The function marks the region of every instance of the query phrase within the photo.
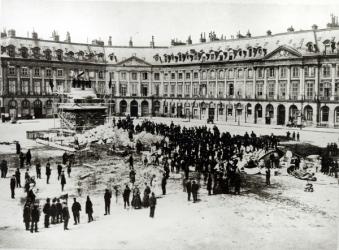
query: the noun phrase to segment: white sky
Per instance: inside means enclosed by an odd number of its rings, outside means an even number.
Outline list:
[[[111,0],[99,1],[67,0],[0,0],[0,27],[8,29],[12,28],[16,30],[17,36],[27,37],[28,31],[30,36],[33,29],[37,32],[40,38],[50,39],[53,30],[58,31],[61,41],[65,39],[66,32],[69,31],[73,42],[85,42],[100,38],[107,44],[108,36],[112,35],[113,45],[127,45],[130,37],[133,37],[134,45],[149,45],[152,35],[154,35],[156,45],[169,45],[172,38],[176,38],[185,41],[190,34],[194,43],[197,43],[201,32],[215,31],[217,35],[225,34],[228,39],[239,31],[244,35],[249,29],[253,36],[265,34],[269,28],[274,33],[284,32],[292,24],[295,30],[308,29],[315,23],[321,28],[329,22],[331,13],[339,15],[339,0],[324,0],[320,1],[314,0],[233,0],[187,1],[171,0],[163,1],[157,0],[149,1],[143,0],[122,2]]]

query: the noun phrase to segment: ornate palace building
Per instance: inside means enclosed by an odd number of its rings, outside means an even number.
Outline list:
[[[102,41],[95,40],[90,44],[72,43],[68,33],[65,41],[60,41],[59,36],[53,31],[53,40],[42,40],[35,31],[30,38],[17,37],[14,30],[1,33],[0,101],[2,112],[18,117],[48,117],[53,115],[53,102],[61,102],[64,94],[70,92],[71,88],[92,88],[96,93],[110,108],[110,113],[135,116],[166,116],[179,117],[183,116],[200,119],[212,117],[216,120],[230,122],[286,125],[290,123],[309,126],[339,127],[339,27],[337,17],[332,17],[326,28],[320,29],[314,24],[310,30],[295,31],[292,26],[284,33],[274,34],[269,30],[265,36],[251,36],[250,32],[227,39],[223,36],[218,38],[214,32],[209,33],[208,38],[202,33],[199,43],[192,43],[190,36],[185,43],[173,39],[170,47],[156,47],[153,37],[149,47],[136,47],[131,40],[128,46],[113,46],[110,38],[106,46]],[[87,83],[84,87],[73,83],[81,79]]]

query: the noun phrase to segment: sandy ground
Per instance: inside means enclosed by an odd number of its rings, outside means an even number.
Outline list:
[[[245,176],[245,185],[240,196],[228,195],[208,196],[203,182],[198,203],[187,202],[186,193],[182,192],[181,182],[175,174],[171,176],[168,185],[168,195],[159,197],[154,219],[149,219],[149,209],[123,209],[122,199],[119,195],[118,203],[112,198],[111,216],[104,216],[103,188],[112,186],[111,180],[121,178],[127,180],[126,167],[122,161],[117,160],[96,176],[97,185],[93,186],[88,185],[94,178],[88,178],[82,184],[83,191],[80,198],[77,190],[79,186],[78,176],[94,170],[83,167],[73,168],[71,178],[67,178],[65,193],[76,196],[82,205],[81,224],[75,226],[71,218],[69,231],[64,231],[62,224],[54,225],[47,229],[43,228],[43,215],[39,224],[40,232],[35,234],[25,231],[22,219],[22,197],[26,197],[22,189],[16,189],[16,199],[10,199],[9,178],[0,179],[0,218],[0,248],[39,249],[205,249],[332,249],[338,248],[338,211],[339,207],[338,184],[334,178],[317,173],[318,181],[314,183],[314,193],[304,192],[305,182],[290,176],[283,170],[280,176],[272,176],[271,187],[264,186],[264,176]],[[58,150],[49,150],[24,139],[25,130],[35,126],[40,129],[53,127],[53,121],[44,120],[41,124],[29,123],[6,125],[12,136],[1,133],[0,140],[22,139],[23,147],[38,147],[33,150],[33,158],[37,154],[41,157],[53,157],[51,184],[45,185],[44,164],[42,171],[42,179],[37,181],[38,193],[42,206],[46,197],[55,197],[62,194],[60,185],[57,179],[55,162],[62,152]],[[88,223],[84,212],[86,195],[90,195],[94,205],[94,222]],[[314,137],[319,136],[324,143],[333,141],[333,134],[320,132],[315,132]],[[241,133],[253,129],[230,126],[226,128],[231,132]],[[253,128],[257,134],[271,133],[269,129]],[[315,140],[306,134],[301,133],[302,140]],[[273,129],[274,133],[284,134],[287,132]],[[8,151],[15,150],[14,146],[6,146]],[[137,171],[141,170],[141,166],[137,165]],[[9,175],[15,170],[11,167]]]

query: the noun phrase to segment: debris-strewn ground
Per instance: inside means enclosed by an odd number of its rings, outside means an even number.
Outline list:
[[[77,166],[72,169],[71,178],[67,178],[65,193],[77,197],[82,206],[81,224],[74,226],[71,218],[69,231],[64,231],[62,225],[53,225],[48,229],[43,229],[43,215],[39,222],[40,232],[35,234],[25,231],[22,219],[22,199],[25,195],[22,189],[16,190],[16,200],[10,199],[9,178],[0,180],[0,248],[51,249],[246,249],[337,249],[338,215],[338,184],[335,178],[316,173],[317,180],[314,184],[314,192],[304,192],[305,182],[288,175],[284,169],[279,176],[272,175],[270,187],[265,186],[264,175],[246,175],[241,196],[227,195],[208,196],[203,182],[198,203],[187,202],[186,194],[182,190],[181,182],[177,175],[171,175],[168,185],[168,195],[159,198],[154,219],[149,219],[149,209],[123,209],[122,197],[119,195],[117,204],[113,193],[111,216],[104,216],[104,203],[103,194],[105,188],[111,188],[117,183],[121,185],[128,181],[129,168],[126,160],[116,156],[109,156],[103,160],[88,159],[89,166]],[[62,194],[60,185],[57,179],[56,163],[63,152],[58,150],[51,150],[20,138],[25,132],[10,129],[14,134],[10,137],[1,133],[2,140],[13,139],[22,139],[24,147],[36,147],[32,152],[34,158],[37,154],[41,158],[53,157],[51,184],[46,185],[44,162],[43,160],[42,179],[37,181],[38,193],[42,206],[46,197],[56,197]],[[150,165],[146,171],[136,156],[137,181],[141,175],[145,181],[149,177],[146,173],[151,171],[156,174],[161,171]],[[85,200],[87,195],[91,196],[94,206],[94,222],[88,224],[85,212]],[[4,146],[6,155],[0,156],[13,159],[14,146]],[[41,126],[53,127],[53,122],[48,123],[43,121]],[[80,176],[84,176],[87,172],[92,174],[79,182]],[[11,165],[9,176],[13,173],[15,166]],[[23,128],[20,124],[16,124],[17,128]],[[31,169],[33,175],[36,169]]]

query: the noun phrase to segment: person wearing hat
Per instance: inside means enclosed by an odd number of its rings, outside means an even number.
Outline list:
[[[72,210],[74,219],[74,225],[76,225],[80,223],[80,215],[81,207],[80,203],[76,201],[76,198],[74,198],[74,202],[72,206]]]
[[[157,201],[156,203],[156,198],[154,193],[153,191],[149,200],[150,210],[150,217],[153,218],[154,218],[154,214],[156,205]]]
[[[58,181],[60,179],[62,171],[62,166],[59,161],[57,166],[58,176]]]
[[[34,204],[33,207],[32,211],[31,212],[31,233],[33,233],[33,228],[35,232],[38,232],[38,224],[40,216],[40,212],[39,209],[38,204]]]
[[[166,188],[167,182],[166,173],[164,173],[163,176],[161,183],[162,190],[162,194],[165,195],[166,195]]]
[[[46,173],[46,179],[47,177],[46,181],[48,185],[49,183],[50,176],[51,174],[51,170],[49,160],[48,158],[48,161],[46,165],[46,171],[45,169]]]
[[[10,180],[11,197],[13,200],[15,197],[15,191],[16,183],[16,179],[15,175],[12,175],[11,179]]]
[[[57,220],[56,223],[61,223],[63,222],[62,209],[62,204],[60,203],[60,199],[57,199],[56,208],[56,216]]]
[[[92,217],[93,211],[93,205],[91,201],[89,196],[87,196],[86,204],[85,208],[86,206],[86,212],[88,215],[88,223],[92,222],[93,220],[93,215]]]
[[[16,187],[20,187],[21,189],[21,174],[19,169],[18,167],[15,173],[16,183]]]
[[[56,204],[56,198],[53,198],[51,207],[50,208],[51,224],[55,224],[56,222],[57,210],[55,202]]]
[[[63,202],[62,215],[64,223],[64,230],[69,230],[68,228],[68,224],[70,216],[68,207],[66,202]]]
[[[29,228],[31,220],[31,207],[29,203],[27,202],[26,202],[24,207],[23,214],[23,221],[25,224],[26,231],[29,231]]]
[[[61,173],[61,187],[62,193],[64,191],[64,187],[66,183],[66,178],[63,170]]]
[[[43,211],[45,215],[44,220],[44,224],[45,228],[48,228],[49,226],[49,220],[51,207],[50,202],[50,198],[47,198],[46,201],[46,203],[43,208]]]
[[[105,206],[105,213],[104,215],[110,214],[110,210],[111,196],[112,198],[111,192],[107,189],[106,188],[104,196]]]

